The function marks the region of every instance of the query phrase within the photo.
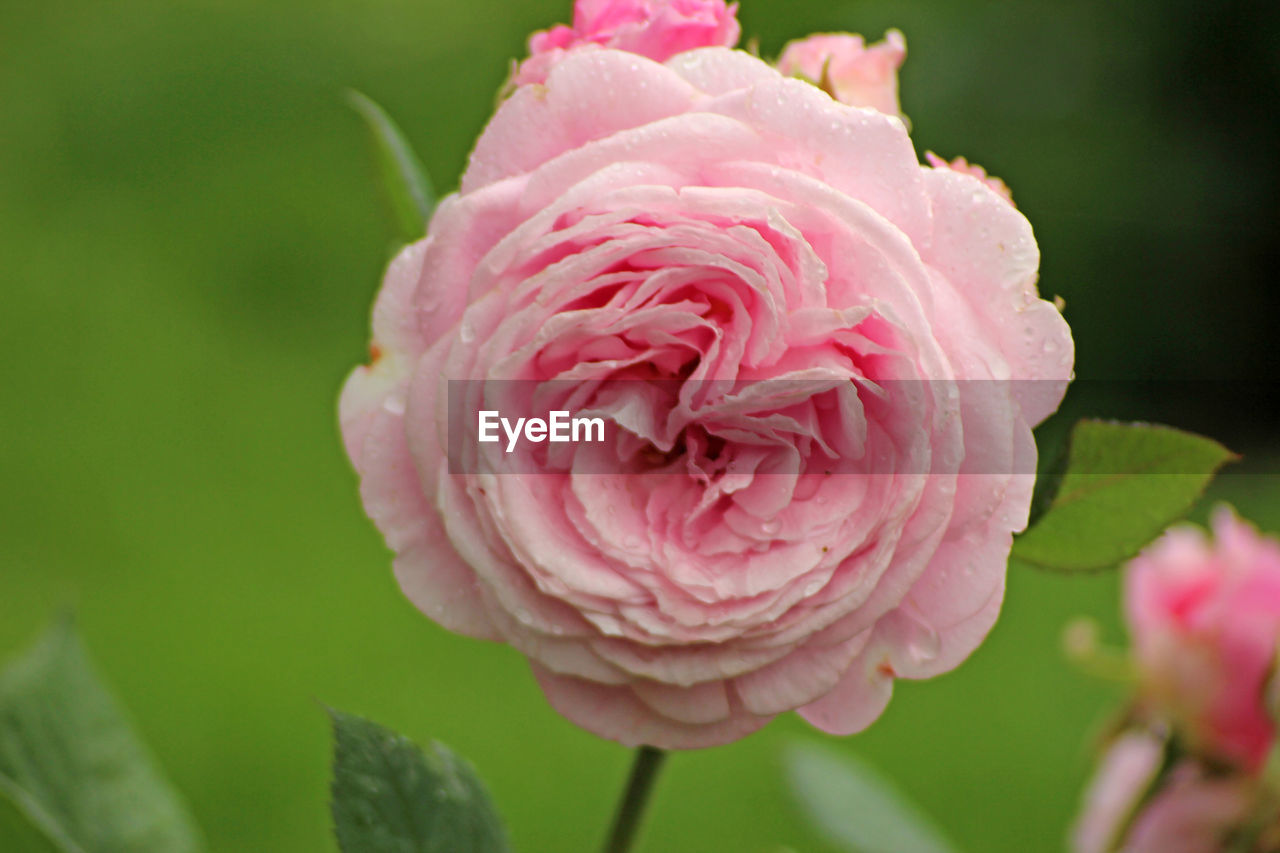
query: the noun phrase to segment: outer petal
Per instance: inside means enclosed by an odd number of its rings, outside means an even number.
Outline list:
[[[339,418],[348,455],[358,470],[365,437],[374,417],[388,399],[405,385],[409,365],[426,347],[415,321],[416,315],[412,301],[420,280],[423,257],[432,239],[428,238],[414,243],[402,250],[390,264],[374,305],[372,321],[373,332],[370,346],[371,364],[356,368],[345,383],[339,402]]]
[[[744,90],[728,93],[708,103],[703,109],[735,117],[761,132],[773,147],[777,163],[813,176],[867,205],[900,228],[919,247],[927,242],[929,227],[929,205],[916,157],[904,124],[896,117],[839,104],[808,83],[779,76]]]
[[[708,47],[681,53],[664,63],[690,84],[708,95],[721,95],[775,79],[778,73],[773,68],[758,58],[741,51]]]
[[[447,542],[439,514],[425,499],[405,438],[403,414],[386,407],[377,413],[364,439],[360,456],[361,492],[366,510],[385,536],[388,544],[397,554],[394,564],[395,573],[407,597],[422,611],[450,630],[484,639],[498,639],[474,572]]]
[[[519,225],[523,217],[517,203],[526,188],[523,179],[512,179],[487,186],[465,196],[449,195],[439,203],[430,223],[431,236],[420,260],[421,269],[408,318],[418,327],[421,340],[434,343],[454,331],[466,305],[471,281],[482,258],[507,234]]]
[[[552,69],[545,86],[523,86],[498,108],[476,144],[460,186],[464,194],[506,177],[522,174],[559,155],[621,130],[638,127],[688,110],[699,92],[670,70],[658,63],[636,55],[612,50],[594,50],[572,53]]]
[[[797,713],[814,726],[830,734],[847,735],[861,731],[875,721],[883,712],[892,695],[893,677],[890,671],[873,661],[860,657],[844,674],[839,683],[829,692],[819,699],[797,709]]]
[[[753,715],[742,710],[734,697],[730,698],[730,715],[724,719],[704,724],[682,722],[662,715],[644,702],[628,687],[612,687],[574,678],[556,676],[534,665],[533,672],[552,706],[573,723],[629,747],[648,745],[666,749],[696,749],[732,742],[764,727],[773,717]]]
[[[979,646],[996,621],[1003,600],[1008,559],[1012,544],[1012,531],[1024,527],[1035,479],[1032,475],[1018,474],[1007,479],[993,475],[977,475],[978,480],[1001,481],[1002,499],[983,526],[958,530],[943,540],[925,572],[912,588],[905,601],[938,635],[938,646],[935,654],[925,659],[895,658],[895,668],[903,677],[926,678],[952,670]],[[1015,465],[1035,468],[1035,446],[1029,430],[1022,426]]]
[[[1066,390],[1074,359],[1074,347],[1067,324],[1053,304],[1040,299],[1035,286],[1040,255],[1027,219],[981,181],[956,171],[921,169],[932,205],[934,228],[931,242],[924,254],[925,261],[939,271],[958,291],[985,325],[985,330],[1008,361],[1014,388],[1028,423],[1036,425],[1056,408]]]
[[[982,181],[1012,204],[1013,200],[1011,190],[1001,179],[989,175],[984,168],[976,164],[969,163],[963,156],[958,156],[949,162],[930,151],[926,151],[925,157],[930,166],[936,169],[947,169],[967,174]]]
[[[727,720],[732,713],[727,689],[723,681],[706,682],[688,687],[676,687],[657,682],[644,680],[635,682],[632,686],[633,693],[653,710],[664,717],[680,723],[695,725],[706,725]]]
[[[866,631],[848,640],[834,645],[825,646],[814,643],[797,650],[781,661],[737,678],[733,684],[747,709],[756,714],[778,714],[812,702],[831,691],[839,682],[870,638],[871,631]]]

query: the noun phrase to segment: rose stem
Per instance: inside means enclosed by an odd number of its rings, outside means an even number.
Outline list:
[[[631,849],[644,811],[655,781],[666,755],[662,750],[649,746],[640,746],[636,753],[627,787],[617,809],[608,839],[603,849],[604,853],[628,853]]]

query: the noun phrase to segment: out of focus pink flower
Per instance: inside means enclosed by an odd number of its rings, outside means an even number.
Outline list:
[[[1071,849],[1076,853],[1111,853],[1115,848],[1116,837],[1122,832],[1134,808],[1158,775],[1164,752],[1164,740],[1144,731],[1129,731],[1118,737],[1104,755],[1094,776],[1084,794],[1082,810],[1073,829]]]
[[[949,162],[930,151],[925,155],[928,162],[934,169],[947,169],[957,172],[970,175],[982,181],[1011,203],[1013,203],[1012,192],[1002,179],[989,175],[983,167],[969,162],[964,156],[958,156]]]
[[[1144,702],[1151,714],[1166,717],[1191,749],[1253,769],[1261,764],[1274,739],[1274,725],[1264,704],[1264,692],[1280,638],[1280,542],[1263,537],[1224,506],[1213,515],[1213,542],[1196,528],[1173,528],[1129,565],[1126,577],[1126,610]]]
[[[573,26],[558,25],[549,30],[536,33],[529,39],[530,55],[517,69],[514,82],[520,85],[545,81],[549,69],[569,51],[580,47],[603,46],[638,54],[660,62],[685,51],[708,46],[733,47],[740,35],[740,27],[736,17],[737,4],[726,4],[725,0],[576,0]]]
[[[1183,761],[1161,777],[1160,771],[1164,758],[1164,742],[1150,733],[1130,731],[1115,740],[1103,758],[1085,794],[1082,810],[1073,830],[1070,849],[1076,853],[1226,853],[1228,840],[1248,823],[1258,803],[1259,788],[1252,777],[1239,773],[1216,775],[1194,760]]]
[[[1173,769],[1159,793],[1147,802],[1133,821],[1124,849],[1128,853],[1218,853],[1241,848],[1228,845],[1232,834],[1246,823],[1255,802],[1256,790],[1252,778],[1236,775],[1215,777],[1198,765],[1184,764]]]
[[[899,115],[897,71],[906,57],[906,43],[901,31],[890,30],[882,42],[868,46],[862,36],[849,34],[818,34],[788,43],[778,61],[778,69],[785,75],[801,75],[814,82],[830,87],[830,94],[842,103],[860,107],[869,107],[890,115]]]

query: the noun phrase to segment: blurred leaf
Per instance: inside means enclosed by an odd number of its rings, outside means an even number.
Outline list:
[[[28,824],[30,850],[43,850],[35,841],[42,835],[50,848],[67,853],[187,853],[201,848],[187,813],[129,727],[122,712],[95,675],[69,620],[63,619],[0,676],[0,826]],[[9,850],[10,838],[5,833],[3,849]]]
[[[1214,440],[1164,426],[1081,420],[1073,429],[1065,469],[1045,486],[1057,489],[1039,521],[1015,541],[1011,558],[1034,567],[1069,572],[1108,569],[1130,558],[1189,510],[1221,466],[1238,457]]]
[[[850,755],[806,742],[793,744],[784,752],[784,763],[789,784],[797,802],[825,837],[852,853],[955,853],[956,848],[946,840],[928,817],[895,788],[893,784],[875,769]]]
[[[30,803],[19,804],[22,799],[20,792],[11,793],[5,789],[7,784],[0,780],[0,840],[6,853],[65,853],[70,850],[74,853],[82,853],[81,848],[64,838],[61,844],[55,842],[37,823],[27,812],[31,807]]]
[[[336,833],[342,853],[506,853],[510,850],[503,827],[485,788],[469,765],[439,743],[425,753],[409,740],[365,719],[332,711],[336,740],[332,811]]]
[[[383,184],[404,239],[409,242],[418,241],[425,233],[427,224],[436,204],[435,192],[427,173],[400,129],[381,106],[359,91],[349,89],[346,95],[348,102],[363,118],[371,132],[377,164]]]

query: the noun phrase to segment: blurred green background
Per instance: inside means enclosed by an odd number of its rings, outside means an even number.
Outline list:
[[[419,615],[398,594],[381,541],[363,515],[335,427],[334,398],[347,370],[366,356],[367,314],[394,232],[377,190],[362,126],[340,98],[346,85],[368,92],[400,120],[440,187],[452,186],[527,33],[569,17],[569,0],[375,0],[365,3],[239,0],[53,0],[0,3],[0,260],[4,330],[0,340],[0,654],[18,650],[64,603],[73,603],[95,656],[207,832],[212,851],[331,851],[326,800],[329,736],[321,702],[367,715],[421,740],[437,737],[471,758],[487,779],[523,853],[594,850],[626,771],[628,752],[575,729],[547,708],[520,657],[509,649],[450,636]],[[742,0],[743,29],[775,54],[785,39],[818,30],[905,31],[911,49],[901,85],[919,149],[968,156],[1009,181],[1043,248],[1042,290],[1064,296],[1078,340],[1080,376],[1230,380],[1249,407],[1162,400],[1165,420],[1215,431],[1248,458],[1213,489],[1269,530],[1280,528],[1280,484],[1274,475],[1275,385],[1277,135],[1280,30],[1274,3],[1070,2]],[[1058,635],[1069,616],[1095,614],[1118,643],[1115,575],[1069,578],[1011,572],[1005,613],[988,643],[956,673],[925,684],[902,684],[885,717],[865,734],[835,743],[877,762],[973,853],[1058,849],[1090,762],[1088,743],[1120,693],[1076,674],[1060,659]],[[826,851],[786,802],[776,764],[779,743],[807,729],[788,717],[735,746],[675,756],[660,784],[644,851]],[[1105,415],[1132,403],[1082,389],[1072,409]]]

